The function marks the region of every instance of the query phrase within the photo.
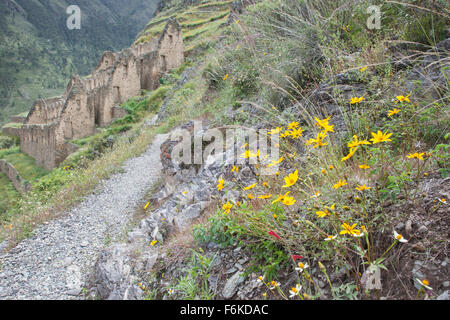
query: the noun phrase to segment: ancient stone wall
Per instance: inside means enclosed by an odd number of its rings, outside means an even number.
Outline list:
[[[126,111],[118,106],[131,98],[140,95],[142,89],[153,90],[158,87],[161,76],[172,69],[181,65],[184,61],[184,52],[181,28],[175,20],[170,19],[160,37],[147,43],[133,46],[119,53],[105,52],[93,73],[83,79],[77,76],[72,77],[64,93],[61,97],[36,101],[30,111],[19,134],[21,143],[21,150],[36,159],[38,164],[48,169],[52,169],[65,159],[73,149],[67,147],[68,140],[79,139],[94,134],[96,125],[104,127],[113,121],[126,115]]]
[[[63,106],[65,101],[65,97],[55,97],[57,98],[43,99],[37,100],[33,105],[24,123],[31,124],[46,124],[51,123],[57,120],[60,112]]]
[[[0,160],[0,171],[4,173],[12,183],[15,188],[18,192],[23,193],[30,191],[32,188],[31,184],[23,179],[15,168],[12,164],[7,162],[4,160]]]
[[[49,170],[53,169],[57,165],[55,160],[56,144],[56,134],[57,124],[51,124],[47,125],[23,125],[20,134],[20,138],[21,150],[35,159],[37,164]]]
[[[181,27],[176,21],[177,20],[170,19],[167,24],[161,36],[160,35],[158,50],[159,55],[158,68],[161,73],[164,73],[183,64],[184,60],[184,53],[183,40],[182,36]]]

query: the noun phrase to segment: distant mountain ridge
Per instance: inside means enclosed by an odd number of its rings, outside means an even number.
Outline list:
[[[5,0],[0,0],[0,124],[5,123],[11,115],[25,111],[29,108],[33,100],[41,96],[52,96],[65,87],[72,74],[87,75],[95,65],[104,51],[117,51],[132,44],[137,35],[153,16],[161,0]],[[81,30],[69,30],[65,24],[69,15],[65,12],[70,5],[78,5],[81,10]]]

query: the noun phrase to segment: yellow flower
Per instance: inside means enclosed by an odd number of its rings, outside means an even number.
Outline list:
[[[288,129],[294,129],[298,127],[299,125],[299,123],[294,121],[292,122],[288,125]]]
[[[282,157],[280,157],[278,161],[273,160],[272,163],[268,164],[267,168],[268,166],[268,168],[272,166],[274,166],[281,163],[283,160],[284,162],[284,158]]]
[[[366,140],[358,140],[358,139],[357,135],[354,135],[353,138],[353,140],[349,143],[346,145],[350,148],[355,148],[361,145],[371,145],[369,144],[371,143]]]
[[[357,147],[355,148],[351,148],[348,155],[342,158],[341,160],[342,162],[347,160],[352,157],[358,148]]]
[[[272,194],[268,194],[270,195],[262,195],[257,198],[261,199],[268,199],[272,197]]]
[[[285,185],[282,187],[285,188],[289,187],[293,185],[297,182],[298,178],[298,171],[297,169],[294,173],[290,173],[287,177],[284,178],[285,182]]]
[[[278,127],[274,129],[272,129],[272,130],[267,133],[269,134],[275,134],[280,133],[283,129],[283,127]]]
[[[258,157],[260,155],[260,151],[258,149],[256,153],[255,153],[249,150],[245,150],[245,151],[241,156],[245,158],[251,158]]]
[[[401,95],[396,97],[398,102],[408,102],[408,103],[410,102],[409,97],[411,95],[406,96],[406,97]]]
[[[283,200],[282,201],[283,204],[287,206],[289,206],[293,205],[296,201],[294,198],[294,197],[285,196]]]
[[[332,187],[336,189],[337,189],[348,184],[346,181],[346,180],[341,181],[341,179],[339,179],[338,183],[337,183]]]
[[[241,202],[237,201],[236,204],[237,207],[241,206]]]
[[[217,189],[220,191],[222,191],[224,187],[224,181],[222,177],[223,176],[221,176],[218,181],[219,182],[217,186]]]
[[[153,246],[157,243],[157,240],[153,240],[150,245]]]
[[[335,166],[331,165],[329,167],[330,170],[334,169],[334,167]]]
[[[252,194],[248,194],[248,198],[251,200],[255,198],[254,197]]]
[[[244,188],[243,190],[246,190],[244,191],[252,189],[258,184],[256,183],[253,184],[249,186]]]
[[[351,103],[352,104],[354,104],[358,103],[364,100],[365,99],[363,96],[361,97],[358,98],[358,97],[351,98],[350,104]]]
[[[348,234],[354,236],[359,236],[361,233],[361,231],[356,229],[355,228],[357,224],[356,223],[351,226],[349,224],[345,223],[340,226],[344,229],[339,233],[342,235]]]
[[[328,145],[328,143],[323,143],[323,138],[324,140],[327,136],[326,132],[322,131],[317,134],[316,139],[311,139],[307,140],[306,145],[317,144],[312,147],[315,148],[320,147]]]
[[[277,219],[277,215],[275,214],[273,214],[273,218],[276,219]]]
[[[277,203],[275,202],[283,201],[285,198],[290,192],[290,191],[286,193],[286,194],[278,196],[278,198],[273,201],[272,204]]]
[[[223,205],[222,209],[226,212],[224,213],[228,213],[226,214],[230,213],[230,209],[231,209],[233,205],[229,202],[227,200],[227,203]]]
[[[231,171],[231,172],[235,172],[238,173],[239,171],[239,167],[237,166],[233,166],[232,170]]]
[[[365,164],[362,165],[359,165],[359,168],[364,169],[368,169],[371,167]]]
[[[371,189],[371,187],[367,187],[364,183],[364,185],[356,187],[355,189],[359,191],[363,191],[366,190]]]
[[[334,128],[333,130],[334,125],[329,125],[329,121],[331,118],[331,116],[325,119],[321,120],[316,117],[314,118],[316,121],[315,126],[320,127],[321,127],[325,130],[323,131],[324,133],[329,132],[334,132]]]
[[[223,79],[224,80],[226,80],[229,76],[229,74],[226,74]]]
[[[393,110],[389,110],[388,115],[390,117],[400,112],[402,110],[395,108]]]
[[[299,129],[292,129],[291,133],[290,134],[292,138],[292,139],[296,139],[302,136],[303,134],[303,129],[301,128],[297,128]]]
[[[417,158],[419,160],[424,160],[423,155],[424,157],[425,153],[413,153],[415,154],[410,154],[406,157],[411,159],[413,158]]]
[[[323,210],[325,211],[316,211],[316,214],[321,218],[325,217],[331,214],[330,213],[328,210],[328,209]]]
[[[324,169],[323,169],[320,171],[324,174],[326,174],[328,172]]]
[[[392,141],[392,140],[388,138],[393,134],[391,133],[383,133],[380,131],[379,131],[376,133],[372,132],[371,134],[373,137],[373,138],[369,140],[373,142],[373,144],[374,144],[382,142]]]
[[[144,209],[145,211],[147,209],[150,203],[149,201],[145,206]]]
[[[363,66],[360,70],[359,68],[360,72],[364,72],[367,68],[366,65],[364,68]]]

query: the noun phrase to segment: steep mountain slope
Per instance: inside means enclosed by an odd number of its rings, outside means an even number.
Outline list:
[[[1,0],[0,8],[0,125],[6,122],[11,114],[26,111],[33,100],[41,96],[52,96],[61,91],[72,74],[83,75],[89,73],[105,50],[118,50],[128,46],[134,41],[137,34],[153,15],[160,0],[132,0],[125,3],[120,0],[80,0],[76,1],[56,0]],[[69,16],[65,11],[71,5],[78,5],[81,11],[81,30],[68,30],[66,23]]]
[[[449,67],[450,38],[444,1],[422,1],[423,9],[415,0],[396,4],[370,0],[238,0],[234,1],[166,0],[169,4],[148,24],[135,42],[144,42],[157,35],[166,19],[175,16],[182,26],[187,63],[162,77],[159,89],[131,99],[122,106],[131,112],[97,135],[74,142],[83,148],[51,172],[0,218],[0,239],[6,239],[4,248],[32,235],[7,254],[0,277],[6,284],[0,294],[11,299],[27,296],[38,298],[32,287],[51,289],[64,270],[77,298],[89,293],[88,299],[338,299],[448,299],[448,255],[449,147]],[[171,155],[176,142],[168,140],[147,153],[155,164],[121,165],[125,159],[142,153],[156,133],[168,133],[174,128],[189,130],[192,142],[205,131],[194,132],[193,120],[203,120],[203,129],[226,130],[236,128],[271,129],[271,134],[282,133],[278,144],[281,157],[271,160],[260,156],[258,164],[224,161],[220,150],[201,164],[175,164]],[[107,215],[122,226],[123,221],[118,209],[131,217],[130,207],[136,210],[134,220],[119,240],[110,238],[98,216],[110,207],[117,214]],[[89,257],[98,256],[94,271],[92,283],[80,283],[78,275],[90,272],[73,265],[79,251],[89,251]],[[236,142],[222,151],[247,159],[260,152],[252,144]],[[367,27],[367,7],[376,3],[383,13],[383,27],[376,31]],[[143,185],[122,189],[137,179],[141,184],[153,167],[160,178],[148,191]],[[278,172],[272,175],[260,174],[262,168],[277,164]],[[64,246],[72,246],[64,263],[57,265],[66,252],[60,252]],[[134,177],[120,186],[115,182],[119,176]],[[29,255],[32,250],[51,252],[51,258],[43,255]],[[79,213],[52,221],[61,212]],[[37,270],[34,260],[53,267]],[[93,222],[84,227],[83,213]],[[81,236],[95,241],[84,243],[76,240]],[[98,184],[110,174],[112,183]],[[72,239],[57,240],[64,235],[75,235]],[[205,152],[211,145],[204,136]],[[36,229],[45,220],[48,224]]]

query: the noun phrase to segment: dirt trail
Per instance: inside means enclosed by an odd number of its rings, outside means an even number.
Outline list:
[[[111,241],[118,240],[124,236],[137,206],[141,204],[146,193],[153,183],[157,181],[161,174],[160,151],[160,145],[166,139],[167,135],[157,135],[149,148],[140,156],[127,160],[123,165],[123,172],[115,174],[108,179],[101,182],[96,192],[88,196],[78,205],[61,218],[48,222],[36,229],[33,237],[24,240],[8,253],[0,257],[0,299],[83,299],[82,288],[88,282],[99,252],[103,248]]]

